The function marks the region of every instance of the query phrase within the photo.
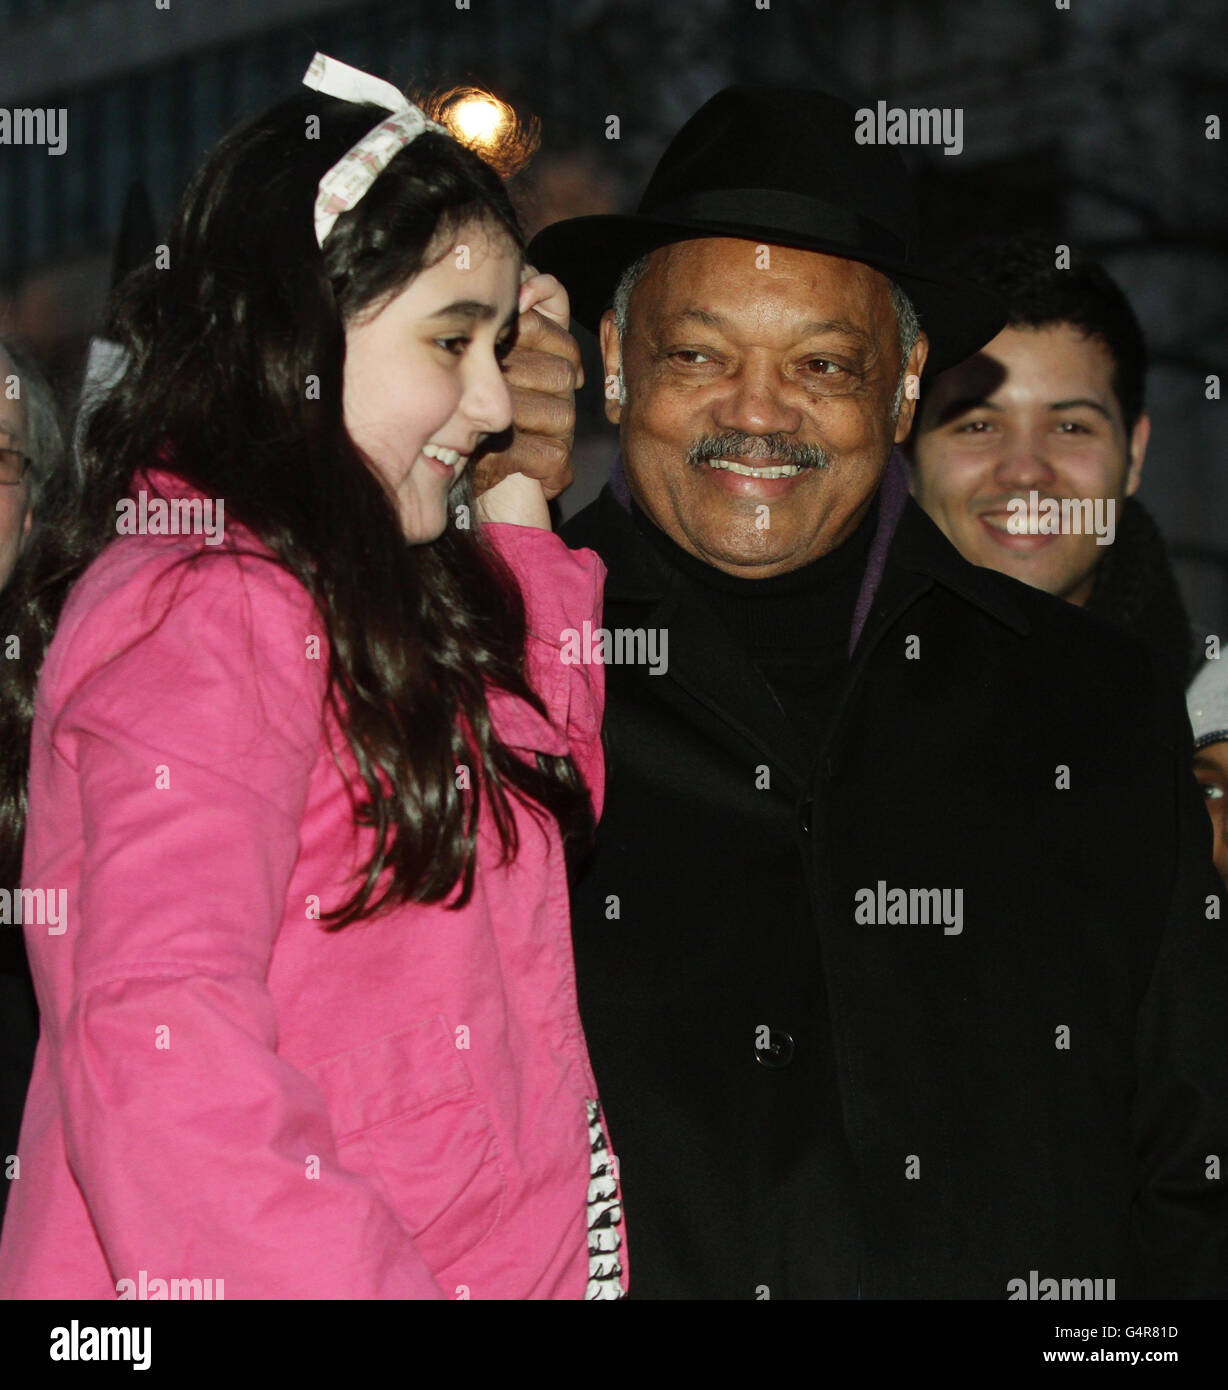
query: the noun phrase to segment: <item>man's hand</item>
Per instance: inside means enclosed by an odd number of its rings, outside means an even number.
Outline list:
[[[553,499],[573,481],[571,455],[575,426],[574,391],[584,381],[579,349],[569,330],[569,304],[565,289],[555,276],[539,273],[526,264],[522,272],[516,345],[506,358],[505,367],[513,408],[512,444],[502,450],[486,452],[475,464],[473,478],[475,496],[517,472],[538,480],[547,499]]]

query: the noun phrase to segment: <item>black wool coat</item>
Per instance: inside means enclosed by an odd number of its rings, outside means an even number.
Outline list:
[[[632,1298],[1228,1297],[1228,1033],[1228,934],[1206,813],[1190,771],[1190,732],[1179,690],[1167,686],[1135,639],[1050,596],[966,563],[910,498],[903,506],[822,754],[812,761],[760,675],[693,591],[679,582],[608,489],[561,530],[568,545],[596,549],[608,566],[604,627],[668,629],[668,666],[607,665],[607,794],[597,845],[572,890],[581,1012],[623,1182]]]

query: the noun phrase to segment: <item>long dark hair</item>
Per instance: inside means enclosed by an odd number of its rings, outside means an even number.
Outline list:
[[[473,890],[479,804],[490,805],[505,860],[519,849],[510,798],[558,822],[570,861],[592,834],[590,799],[570,758],[522,759],[496,739],[488,709],[487,688],[500,687],[546,712],[524,676],[525,612],[518,586],[479,532],[451,525],[432,544],[407,544],[392,500],[343,429],[344,324],[398,292],[459,227],[476,220],[524,247],[523,235],[501,180],[479,156],[445,135],[428,131],[395,156],[356,208],[340,215],[321,252],[315,243],[312,214],[318,179],[382,117],[379,110],[304,91],[224,138],[215,148],[182,199],[165,251],[129,276],[113,299],[108,332],[129,354],[125,374],[88,421],[81,446],[83,479],[50,498],[4,601],[0,627],[21,637],[21,660],[0,694],[0,745],[4,777],[0,807],[0,869],[10,884],[19,876],[36,675],[70,587],[115,534],[116,508],[139,468],[164,467],[224,506],[313,597],[330,647],[329,699],[366,791],[354,797],[356,820],[374,831],[374,848],[349,899],[325,917],[336,928],[408,901],[465,903]],[[449,499],[473,507],[467,469]],[[192,562],[216,561],[226,550],[202,548]],[[456,775],[459,764],[472,769],[471,789]]]

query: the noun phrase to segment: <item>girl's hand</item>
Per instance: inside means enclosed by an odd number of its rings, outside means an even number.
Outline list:
[[[554,498],[572,482],[571,452],[575,427],[574,391],[584,381],[578,346],[569,332],[569,300],[560,280],[526,265],[522,269],[516,344],[505,360],[505,372],[513,407],[513,441],[504,449],[483,454],[474,465],[474,492],[478,496],[516,472],[539,481],[548,500]]]
[[[548,505],[542,483],[537,479],[521,473],[512,473],[476,498],[476,509],[479,520],[487,522],[506,522],[548,530],[552,529]]]
[[[570,309],[567,293],[561,282],[553,275],[536,271],[530,264],[526,263],[522,266],[519,296],[519,311],[522,315],[535,308],[565,332],[569,331]],[[579,375],[577,385],[583,385],[583,373],[577,357],[575,364]]]

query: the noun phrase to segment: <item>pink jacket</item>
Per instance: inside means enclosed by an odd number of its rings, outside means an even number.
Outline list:
[[[329,934],[315,918],[341,900],[362,857],[343,778],[325,745],[326,658],[320,622],[304,589],[272,563],[222,553],[153,587],[202,538],[135,535],[109,545],[73,590],[43,669],[34,724],[24,887],[67,892],[66,923],[24,927],[43,1022],[0,1248],[0,1298],[137,1298],[161,1280],[223,1280],[224,1298],[616,1298],[627,1283],[621,1219],[577,1004],[560,834],[517,808],[521,851],[510,867],[493,867],[491,825],[483,823],[474,898],[462,911],[412,905]],[[503,524],[485,530],[521,581],[530,623],[529,673],[552,718],[504,694],[491,697],[492,716],[503,740],[525,752],[572,753],[601,812],[603,667],[561,661],[562,630],[599,622],[604,565],[544,530]],[[194,495],[166,473],[147,475],[164,495]],[[153,627],[173,583],[180,584],[171,616]]]

